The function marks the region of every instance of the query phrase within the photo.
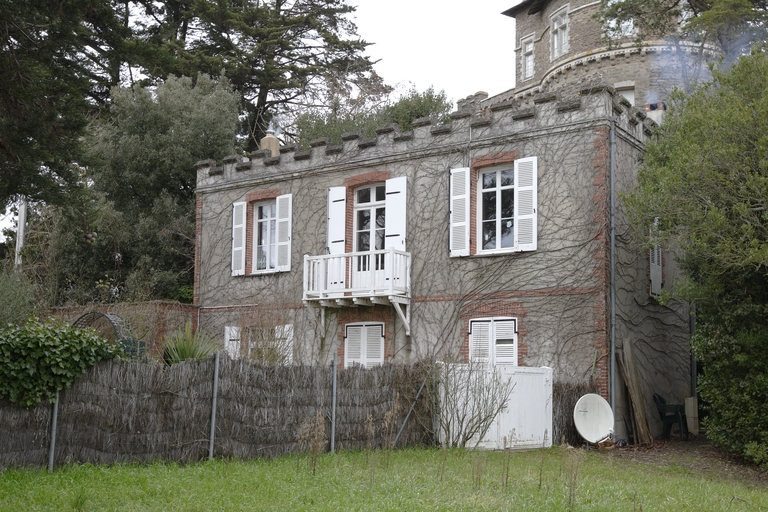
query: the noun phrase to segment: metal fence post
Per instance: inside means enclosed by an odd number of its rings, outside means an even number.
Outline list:
[[[208,456],[209,460],[213,460],[215,431],[215,426],[217,402],[218,380],[220,353],[217,349],[215,353],[214,374],[212,395],[211,416],[210,426],[209,445]]]
[[[57,425],[57,420],[59,400],[59,390],[56,390],[55,403],[54,401],[51,422],[51,432],[50,437],[49,452],[48,471],[53,472],[55,444]]]
[[[337,388],[337,354],[334,354],[333,362],[332,379],[332,399],[331,422],[331,428],[330,451],[333,454],[335,450],[335,434],[336,412]]]

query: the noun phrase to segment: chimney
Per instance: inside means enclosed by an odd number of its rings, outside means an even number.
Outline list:
[[[645,108],[647,117],[651,119],[660,125],[662,123],[664,114],[667,108],[666,102],[661,101],[653,103],[646,103]]]
[[[269,149],[272,157],[277,157],[280,153],[279,149],[280,147],[280,143],[276,136],[275,138],[272,122],[270,122],[269,126],[266,132],[266,136],[261,139],[260,144],[260,149],[262,150]]]

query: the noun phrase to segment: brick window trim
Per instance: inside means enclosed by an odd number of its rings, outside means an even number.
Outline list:
[[[393,345],[394,319],[394,311],[384,306],[375,306],[369,309],[360,310],[359,308],[354,308],[341,311],[338,320],[339,329],[337,354],[338,358],[338,368],[343,369],[345,365],[344,355],[345,351],[345,337],[347,325],[351,325],[369,323],[379,323],[383,324],[384,330],[384,360],[386,361],[394,357],[390,350]]]
[[[253,255],[254,227],[254,204],[262,201],[275,200],[278,196],[282,195],[280,189],[263,190],[253,191],[247,194],[245,199],[246,205],[246,225],[245,270],[244,275],[258,275],[272,272],[264,272],[254,273],[253,262],[252,263]]]
[[[470,304],[463,308],[459,315],[461,326],[460,336],[462,341],[459,355],[461,360],[468,363],[470,346],[469,333],[469,320],[488,319],[504,317],[516,319],[518,332],[517,347],[518,366],[524,366],[524,357],[528,355],[528,346],[523,341],[527,333],[523,319],[527,313],[522,303],[502,300],[491,300]]]
[[[490,153],[479,157],[473,158],[470,165],[470,256],[488,256],[478,254],[477,245],[477,228],[478,220],[477,190],[480,171],[487,168],[508,164],[513,165],[515,161],[520,158],[520,152],[516,150],[515,151]]]

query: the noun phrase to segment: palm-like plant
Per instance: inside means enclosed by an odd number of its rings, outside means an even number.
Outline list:
[[[168,365],[175,364],[190,359],[204,359],[219,349],[219,345],[206,333],[200,330],[193,332],[191,324],[187,323],[182,331],[181,329],[165,339],[165,343],[163,353],[163,360]]]

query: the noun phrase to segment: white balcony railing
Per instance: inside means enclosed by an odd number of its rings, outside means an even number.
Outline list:
[[[405,299],[410,299],[410,276],[411,254],[390,248],[383,250],[332,255],[312,256],[304,255],[304,266],[303,300],[308,301],[317,301],[380,297],[399,302]]]

